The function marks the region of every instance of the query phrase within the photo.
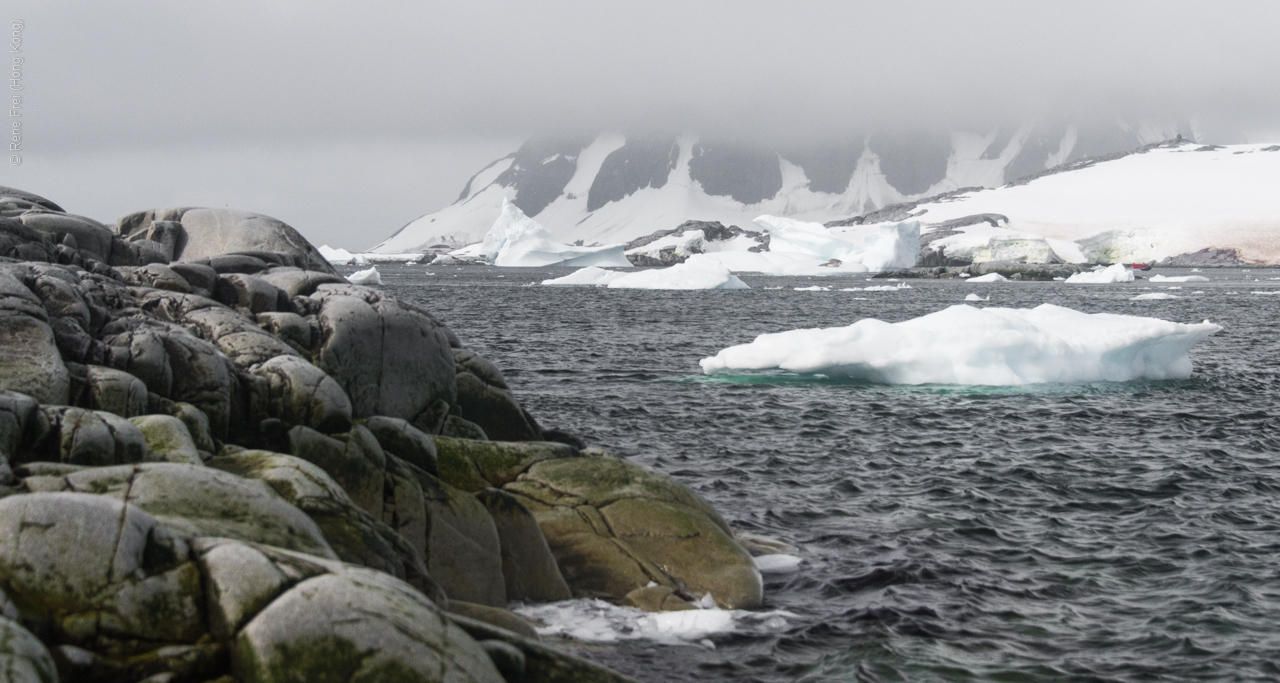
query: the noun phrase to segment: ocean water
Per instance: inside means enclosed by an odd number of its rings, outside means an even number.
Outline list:
[[[804,562],[795,574],[766,577],[765,609],[786,611],[784,622],[712,635],[700,644],[558,642],[563,646],[646,681],[1239,681],[1280,679],[1280,344],[1280,270],[1205,269],[1211,283],[1082,285],[911,280],[909,290],[841,293],[838,288],[886,283],[861,277],[787,278],[742,276],[750,291],[661,292],[529,285],[570,270],[379,265],[388,291],[427,306],[473,348],[500,364],[518,397],[539,420],[667,473],[693,487],[737,527],[799,545]],[[1225,329],[1192,351],[1195,372],[1189,380],[1024,387],[880,386],[788,375],[706,378],[697,360],[760,334],[802,327],[847,325],[866,316],[900,322],[961,302],[970,291],[992,298],[974,305],[1028,307],[1048,302],[1090,312],[1128,313],[1184,322],[1211,320]],[[1177,294],[1176,300],[1129,301],[1150,291]],[[833,287],[829,292],[793,291],[816,284]]]

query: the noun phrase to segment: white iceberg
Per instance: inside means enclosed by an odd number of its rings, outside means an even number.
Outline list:
[[[359,271],[350,275],[346,278],[350,283],[360,285],[383,284],[380,275],[375,266],[368,269]]]
[[[1193,370],[1187,354],[1193,345],[1223,328],[1213,323],[1183,324],[1151,318],[1112,314],[1088,314],[1045,303],[1033,309],[977,308],[961,304],[897,324],[868,318],[842,328],[815,328],[760,335],[753,342],[723,349],[715,356],[699,361],[706,375],[743,371],[780,369],[794,372],[846,377],[887,384],[1023,385],[1041,383],[1185,379]]]
[[[832,270],[847,270],[856,264],[870,271],[882,271],[914,267],[919,254],[920,225],[917,220],[864,226],[846,231],[856,241],[848,241],[821,224],[762,214],[753,222],[770,234],[769,253],[790,253],[808,256],[817,260],[816,265],[836,259],[842,263]]]
[[[504,199],[500,215],[486,235],[477,253],[493,265],[507,267],[538,267],[556,265],[571,266],[632,267],[623,252],[625,246],[620,244],[592,247],[567,245],[556,241],[548,230],[526,216],[512,203]],[[457,252],[451,252],[456,256],[463,256]]]
[[[1132,301],[1157,300],[1166,300],[1180,298],[1176,295],[1160,292],[1155,292],[1151,293],[1146,293],[1135,296],[1130,299]]]
[[[971,293],[965,296],[965,301],[970,301],[974,302],[979,301],[986,301],[990,299],[990,294],[986,297],[979,296],[975,293]]]
[[[331,263],[336,263],[345,264],[353,259],[353,253],[341,248],[332,248],[326,244],[321,246],[317,249],[325,260]]]
[[[1195,275],[1179,276],[1166,276],[1157,274],[1150,277],[1150,282],[1180,282],[1184,283],[1189,282],[1210,282],[1209,278],[1202,276]]]
[[[808,291],[812,292],[823,291],[830,291],[830,287],[826,287],[815,285],[807,287],[794,287],[793,290],[796,291]]]
[[[589,266],[578,270],[566,276],[544,280],[540,284],[547,285],[573,285],[604,286],[619,278],[624,277],[629,274],[593,266]]]
[[[1121,263],[1117,263],[1099,270],[1087,272],[1075,273],[1066,279],[1066,284],[1098,284],[1132,282],[1136,280],[1133,271]]]
[[[643,270],[625,274],[608,282],[608,288],[670,290],[750,289],[747,285],[721,264],[705,255],[698,254],[690,257],[683,263],[666,268]]]
[[[977,277],[973,277],[967,280],[968,283],[992,283],[1009,281],[1006,277],[997,272],[991,272]]]

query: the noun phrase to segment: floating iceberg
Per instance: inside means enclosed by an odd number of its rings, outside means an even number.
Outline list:
[[[375,266],[368,269],[359,271],[350,275],[346,278],[350,283],[360,285],[383,284],[380,275]]]
[[[970,301],[974,302],[979,301],[986,301],[990,299],[990,294],[986,297],[982,297],[975,293],[971,293],[965,296],[965,301]]]
[[[855,264],[871,271],[895,270],[913,267],[918,259],[920,227],[918,220],[865,226],[853,231],[856,242],[843,239],[821,224],[762,214],[754,223],[770,234],[770,253],[794,253],[816,258],[819,263],[837,260],[842,264],[833,269],[839,270]]]
[[[629,273],[610,281],[607,286],[611,288],[672,290],[749,289],[747,285],[716,260],[701,254],[695,254],[682,263],[666,268],[652,269]]]
[[[557,242],[549,231],[525,215],[515,205],[504,199],[500,215],[486,235],[478,253],[492,265],[507,267],[538,267],[555,265],[613,267],[632,267],[623,252],[625,245],[619,244],[594,247],[573,246]],[[456,256],[460,256],[459,252],[452,252]]]
[[[1046,303],[1033,309],[985,308],[958,305],[918,318],[892,324],[867,318],[847,327],[803,329],[759,336],[752,343],[729,347],[699,362],[705,374],[774,369],[852,378],[887,384],[1021,385],[1038,383],[1181,379],[1189,377],[1192,367],[1187,353],[1193,345],[1222,329],[1213,323],[1183,324],[1151,318],[1112,314],[1088,314]]]
[[[992,283],[1009,281],[1006,277],[997,272],[992,272],[981,276],[969,278],[966,282],[971,283]]]
[[[1150,278],[1150,282],[1210,282],[1209,278],[1202,276],[1195,275],[1179,276],[1167,276],[1156,274]]]
[[[353,253],[341,248],[330,248],[327,244],[319,247],[318,250],[324,259],[331,263],[338,263],[345,264],[349,261],[353,260]]]
[[[830,287],[826,287],[815,285],[807,287],[794,287],[793,290],[796,291],[808,291],[812,292],[823,291],[830,291]]]
[[[1066,284],[1093,284],[1135,282],[1134,272],[1119,262],[1106,268],[1089,272],[1076,273],[1066,279]]]
[[[1131,298],[1130,301],[1157,300],[1166,300],[1180,298],[1176,295],[1159,292],[1155,292],[1153,293],[1144,293]]]
[[[617,279],[629,274],[613,271],[593,266],[589,266],[578,270],[569,275],[558,278],[543,280],[540,284],[547,285],[573,285],[604,286]]]

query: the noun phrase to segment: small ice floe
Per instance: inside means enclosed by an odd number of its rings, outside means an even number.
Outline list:
[[[1165,288],[1168,290],[1181,290],[1184,288],[1180,286],[1169,286]]]
[[[376,267],[371,267],[367,269],[358,271],[350,275],[346,278],[350,283],[360,285],[381,285],[382,281],[379,273]]]
[[[566,276],[558,278],[543,280],[541,284],[546,285],[584,285],[607,286],[610,282],[626,275],[626,273],[609,270],[594,266],[589,266],[580,269]]]
[[[775,633],[783,631],[788,627],[787,619],[796,616],[784,611],[760,612],[718,609],[705,598],[694,604],[700,609],[649,613],[630,607],[616,606],[599,599],[578,599],[551,603],[517,606],[512,610],[541,624],[535,628],[541,636],[554,636],[594,642],[615,642],[623,640],[649,640],[670,644],[709,645],[704,641],[710,636],[731,633]]]
[[[1067,278],[1066,283],[1071,284],[1098,284],[1132,282],[1136,280],[1133,271],[1120,262],[1105,268],[1088,272],[1076,273]]]
[[[1252,293],[1256,295],[1276,295],[1280,294],[1280,290],[1273,290],[1271,291],[1253,291]]]
[[[1210,282],[1209,278],[1202,276],[1193,275],[1181,276],[1166,276],[1157,274],[1150,277],[1150,282],[1154,283],[1163,282]]]
[[[1180,298],[1176,295],[1160,292],[1154,292],[1152,293],[1146,293],[1131,297],[1130,301],[1155,300],[1166,300]]]
[[[766,286],[761,289],[768,290],[780,290],[784,288],[782,286],[778,286],[770,287]]]
[[[815,285],[808,287],[793,287],[794,291],[807,291],[811,292],[826,291],[830,291],[831,287],[824,287]]]
[[[971,274],[967,273],[962,273],[958,276],[961,278],[968,278],[972,277]]]
[[[1004,275],[994,272],[976,277],[972,277],[966,281],[972,283],[987,283],[1004,282],[1008,280]]]
[[[900,282],[895,285],[891,285],[869,286],[861,289],[863,291],[897,291],[911,288],[911,286],[902,282]]]
[[[800,557],[788,554],[768,554],[757,556],[752,558],[757,569],[763,574],[783,574],[796,573],[802,561]]]
[[[820,374],[887,384],[1020,385],[1046,383],[1187,379],[1192,371],[1189,348],[1223,328],[1207,321],[1199,324],[1183,324],[1145,317],[1101,313],[1091,314],[1045,303],[1033,309],[979,308],[961,304],[924,316],[894,324],[867,318],[846,327],[800,329],[758,336],[753,342],[729,347],[699,362],[706,375],[773,369],[805,374]]]
[[[1205,293],[1204,291],[1193,291],[1192,294],[1201,294],[1201,295]]]
[[[990,295],[984,297],[980,296],[975,293],[970,293],[963,299],[968,302],[987,301],[990,299]]]
[[[1192,273],[1202,272],[1201,269],[1197,268],[1192,268],[1191,271]]]

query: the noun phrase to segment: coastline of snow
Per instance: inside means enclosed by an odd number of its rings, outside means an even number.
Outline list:
[[[803,329],[760,335],[751,343],[729,347],[699,362],[706,375],[745,371],[778,369],[801,373],[845,377],[886,384],[1020,385],[1042,383],[1182,379],[1189,378],[1192,368],[1188,353],[1192,346],[1223,328],[1212,323],[1184,324],[1151,318],[1114,314],[1088,314],[1044,303],[1033,309],[985,308],[958,305],[921,317],[894,324],[867,318],[846,327]]]
[[[611,267],[632,267],[624,254],[624,245],[618,244],[595,247],[574,246],[558,242],[546,228],[529,218],[508,200],[504,199],[499,216],[487,234],[478,251],[490,264],[502,267],[538,267],[555,265]],[[459,252],[450,252],[456,256]]]

